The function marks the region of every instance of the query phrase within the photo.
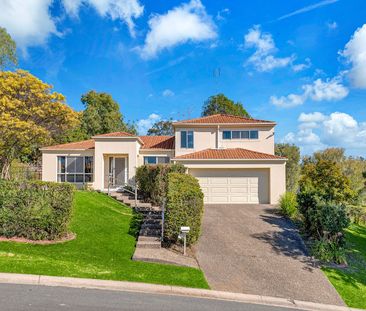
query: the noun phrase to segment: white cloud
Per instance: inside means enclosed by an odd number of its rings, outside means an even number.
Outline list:
[[[114,20],[119,20],[123,21],[127,25],[131,35],[134,36],[135,34],[135,28],[134,19],[138,18],[142,15],[144,10],[144,6],[140,4],[139,0],[63,0],[63,4],[65,9],[67,13],[73,16],[77,16],[80,8],[83,5],[88,5],[94,7],[100,16],[104,17],[108,17]]]
[[[304,122],[308,123],[308,122],[312,123],[317,122],[321,122],[325,120],[326,120],[327,117],[323,114],[319,112],[314,112],[312,113],[301,113],[298,119],[299,122]]]
[[[358,88],[366,88],[366,23],[362,27],[357,29],[350,40],[346,45],[343,51],[340,52],[341,55],[345,57],[352,66],[349,73],[349,76],[353,85]]]
[[[0,20],[0,26],[6,28],[9,33],[23,52],[26,53],[27,47],[42,45],[46,44],[48,37],[53,34],[60,35],[56,27],[55,21],[53,20],[49,10],[52,0],[30,0],[26,1],[22,0],[7,0],[1,1]]]
[[[282,16],[277,19],[278,20],[282,20],[290,17],[308,12],[319,8],[325,6],[338,2],[340,0],[323,0],[319,2],[302,8],[289,13]]]
[[[348,95],[349,91],[342,83],[339,77],[335,77],[335,78],[324,81],[320,79],[315,80],[312,84],[308,84],[303,86],[304,92],[305,95],[315,101],[335,101],[340,100],[344,98]]]
[[[155,57],[161,51],[190,41],[195,42],[199,42],[217,38],[216,28],[210,16],[208,16],[200,0],[191,0],[190,2],[174,8],[170,10],[165,14],[156,14],[151,17],[148,22],[150,29],[145,39],[145,45],[136,49],[140,52],[141,58],[148,59]]]
[[[172,90],[168,89],[165,89],[162,93],[163,96],[166,97],[171,97],[175,95],[175,94]]]
[[[302,105],[305,101],[306,99],[307,98],[302,95],[292,94],[288,94],[290,95],[278,97],[276,96],[271,96],[270,99],[271,104],[283,108],[288,108],[297,106]]]
[[[348,88],[343,85],[339,76],[324,81],[320,78],[316,80],[311,84],[306,84],[302,86],[303,92],[302,94],[290,94],[286,96],[276,97],[278,96],[271,96],[270,101],[273,105],[284,108],[288,108],[301,105],[305,103],[308,99],[315,101],[337,101],[342,99],[346,97],[349,92]]]
[[[299,72],[307,69],[311,67],[311,62],[310,58],[306,58],[304,63],[297,64],[293,64],[292,66],[292,70],[295,72]]]
[[[138,133],[142,135],[146,134],[148,130],[152,127],[154,123],[159,121],[161,120],[161,116],[157,114],[153,113],[152,115],[151,113],[147,119],[142,119],[138,121],[137,120],[137,125]]]
[[[338,28],[338,24],[334,21],[332,22],[327,22],[326,25],[327,26],[329,30],[334,30]]]
[[[216,16],[216,18],[218,21],[222,21],[226,20],[227,15],[231,14],[230,13],[230,9],[226,8],[223,9],[219,11],[218,12]]]
[[[342,112],[334,112],[328,115],[325,115],[319,112],[309,113],[309,114],[303,113],[298,117],[299,124],[297,133],[291,132],[284,137],[282,141],[299,145],[304,153],[309,153],[329,147],[342,147],[353,151],[354,154],[359,155],[366,150],[366,122],[359,122],[350,115]]]
[[[263,72],[270,71],[276,68],[286,67],[294,61],[295,56],[279,58],[272,55],[277,52],[277,47],[276,49],[275,43],[270,33],[263,33],[259,25],[253,26],[244,37],[244,43],[246,48],[254,48],[255,50],[254,54],[251,55],[247,61],[247,64],[251,64],[255,67],[257,71]]]

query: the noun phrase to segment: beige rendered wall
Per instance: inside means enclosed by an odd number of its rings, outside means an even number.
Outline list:
[[[224,127],[215,125],[211,127],[176,127],[175,136],[175,156],[178,156],[210,148],[242,148],[265,153],[274,154],[274,127],[255,127],[251,126],[241,127],[226,126]],[[223,140],[222,138],[224,130],[259,130],[259,138],[256,140],[247,140],[239,139]],[[181,136],[180,131],[193,130],[194,134],[194,148],[181,148]]]
[[[49,151],[45,150],[43,151],[42,152],[42,180],[45,181],[51,181],[56,182],[57,180],[57,156],[94,156],[94,150],[78,151],[57,150]],[[95,159],[94,161],[94,173],[95,171]]]
[[[144,156],[158,156],[169,157],[171,160],[174,156],[174,150],[164,150],[144,149],[140,149],[140,152],[138,156],[138,166],[140,166],[144,164],[143,159],[144,161]]]
[[[175,135],[175,156],[179,156],[185,154],[216,147],[216,128],[176,128]],[[186,131],[184,130],[190,131],[194,131],[194,148],[181,148],[181,131]]]
[[[258,128],[253,127],[249,128],[248,127],[244,128],[245,127],[235,128],[229,128],[221,127],[219,131],[219,148],[242,148],[269,154],[274,154],[274,127],[270,128],[266,127]],[[258,139],[254,140],[246,139],[248,140],[240,139],[236,139],[226,140],[222,139],[223,135],[223,131],[227,130],[232,130],[230,131],[240,130],[238,131],[245,130],[258,130]]]
[[[229,169],[227,170],[236,169],[269,169],[269,192],[270,204],[277,204],[281,195],[286,191],[286,173],[285,175],[286,161],[274,161],[270,160],[266,161],[224,161],[226,162],[210,160],[208,161],[178,161],[187,167],[189,173],[191,169]]]
[[[105,185],[104,178],[105,171],[106,169],[105,164],[107,161],[108,156],[128,156],[128,181],[132,183],[134,182],[135,172],[138,165],[138,156],[141,144],[136,139],[120,138],[96,138],[95,141],[95,156],[94,160],[95,166],[95,170],[94,177],[95,175],[94,189],[98,190],[102,190],[108,185]]]

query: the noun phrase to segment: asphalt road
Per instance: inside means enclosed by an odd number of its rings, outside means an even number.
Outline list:
[[[183,311],[191,311],[195,310],[208,311],[229,311],[234,310],[257,311],[275,311],[296,310],[292,309],[275,307],[227,301],[168,295],[159,295],[116,291],[83,289],[75,288],[22,285],[4,284],[0,284],[0,311],[17,310],[37,311],[50,310],[54,311],[63,310],[87,311],[99,310],[97,311],[108,310],[157,311],[172,310]]]

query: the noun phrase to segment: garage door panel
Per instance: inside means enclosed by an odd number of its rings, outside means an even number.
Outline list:
[[[230,192],[230,193],[234,194],[238,193],[240,194],[245,193],[249,192],[248,191],[247,187],[239,186],[234,186],[229,188]]]
[[[221,203],[229,203],[238,204],[242,203],[246,204],[269,203],[269,169],[191,169],[190,171],[192,175],[197,177],[204,195],[204,202],[208,204]]]
[[[211,190],[211,192],[218,194],[220,193],[224,193],[224,194],[228,193],[230,189],[227,187],[212,187]]]

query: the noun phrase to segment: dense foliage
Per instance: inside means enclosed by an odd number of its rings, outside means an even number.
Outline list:
[[[207,116],[217,114],[222,114],[233,115],[250,118],[249,114],[240,102],[235,103],[234,101],[228,98],[223,94],[216,94],[218,95],[210,96],[204,103],[202,112],[202,116]]]
[[[174,135],[174,129],[172,123],[173,123],[172,119],[168,120],[162,120],[157,122],[148,130],[147,135],[152,136],[163,136],[165,135],[170,136]]]
[[[0,158],[1,178],[10,179],[9,171],[12,161],[35,153],[38,147],[47,144],[51,144],[62,133],[76,126],[78,122],[78,117],[75,111],[66,105],[64,96],[52,90],[52,86],[43,82],[28,72],[20,69],[15,72],[6,71],[0,73]]]
[[[4,68],[6,68],[12,65],[16,65],[17,63],[16,46],[16,44],[9,34],[7,32],[5,28],[0,27],[0,70],[4,70]]]
[[[350,220],[347,213],[346,204],[354,199],[355,192],[351,189],[349,180],[342,170],[340,164],[331,159],[326,159],[314,157],[304,160],[301,178],[299,184],[299,190],[297,197],[299,207],[299,211],[302,217],[304,231],[313,241],[313,245],[312,250],[314,255],[320,259],[339,263],[345,261],[344,246],[345,242],[344,231],[350,224]]]
[[[33,181],[29,182],[0,181],[0,236],[11,237],[20,237],[35,240],[53,240],[65,236],[68,232],[68,225],[71,218],[73,202],[74,186],[67,183],[57,183]]]
[[[282,214],[290,218],[292,218],[296,216],[298,211],[298,206],[296,194],[293,192],[285,192],[280,198],[280,199],[279,203]]]
[[[136,129],[132,126],[124,122],[122,113],[121,115],[119,104],[114,100],[110,94],[106,93],[99,93],[94,91],[90,91],[81,97],[81,101],[84,105],[85,109],[82,113],[81,120],[81,129],[85,132],[87,137],[90,137],[99,134],[121,131],[131,132],[136,135]]]
[[[166,241],[174,243],[178,241],[178,234],[179,236],[181,226],[190,226],[190,231],[187,237],[187,245],[192,244],[198,240],[201,232],[201,225],[203,214],[203,194],[196,178],[188,174],[174,173],[170,173],[168,176],[167,199],[164,232],[164,237]]]
[[[285,157],[288,159],[286,165],[286,190],[292,192],[296,192],[298,188],[298,182],[300,174],[300,148],[294,145],[281,143],[275,145],[275,154],[279,156]]]
[[[168,174],[174,172],[181,173],[185,173],[186,170],[184,166],[180,164],[159,164],[157,165],[144,165],[137,168],[136,175],[136,181],[138,186],[139,192],[143,195],[145,199],[157,205],[161,206],[165,197],[166,197],[168,181]]]

